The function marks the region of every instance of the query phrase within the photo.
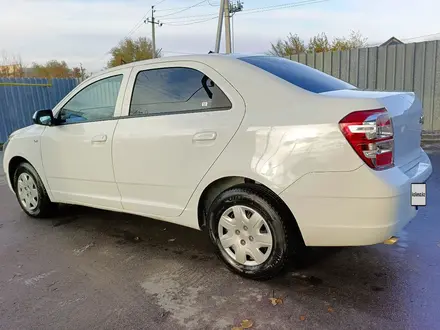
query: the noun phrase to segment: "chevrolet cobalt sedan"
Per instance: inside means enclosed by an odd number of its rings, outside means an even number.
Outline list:
[[[388,239],[415,217],[417,210],[410,203],[411,183],[425,183],[432,171],[430,160],[421,147],[421,134],[423,119],[421,102],[413,93],[362,91],[347,83],[304,65],[277,56],[210,55],[171,57],[127,64],[100,73],[81,83],[52,109],[37,111],[32,118],[35,124],[12,133],[4,148],[4,166],[10,189],[14,192],[23,211],[34,218],[51,216],[59,203],[74,204],[139,215],[206,231],[227,266],[242,276],[257,279],[272,278],[296,258],[303,246],[356,246],[378,244]]]

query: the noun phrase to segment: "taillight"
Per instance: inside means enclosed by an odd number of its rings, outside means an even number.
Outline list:
[[[368,166],[376,170],[382,170],[394,166],[393,152],[394,146],[392,121],[386,109],[378,109],[376,110],[357,111],[349,114],[339,122],[340,128],[344,136],[356,152]]]

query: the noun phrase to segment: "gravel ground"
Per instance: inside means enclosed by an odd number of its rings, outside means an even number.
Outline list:
[[[431,155],[435,171],[428,184],[428,206],[421,209],[416,219],[401,232],[398,244],[353,248],[328,248],[312,249],[303,268],[290,270],[281,277],[265,282],[256,282],[243,279],[229,272],[213,254],[211,246],[205,233],[145,218],[78,207],[64,207],[60,216],[54,219],[37,221],[24,215],[0,174],[0,329],[187,329],[230,329],[244,319],[252,320],[254,329],[440,329],[440,202],[440,155]],[[270,297],[281,297],[284,303],[272,307]]]

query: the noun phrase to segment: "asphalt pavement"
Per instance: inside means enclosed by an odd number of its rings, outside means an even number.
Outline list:
[[[37,220],[27,217],[21,210],[0,173],[0,330],[34,329],[231,329],[245,319],[251,320],[255,329],[440,329],[440,155],[431,155],[435,172],[428,182],[428,204],[400,234],[400,240],[394,245],[381,245],[351,248],[322,248],[309,251],[304,265],[298,269],[292,269],[278,278],[264,282],[246,280],[229,272],[215,256],[207,236],[202,232],[140,217],[79,207],[63,207],[59,216],[49,220]],[[270,298],[281,298],[274,307]]]

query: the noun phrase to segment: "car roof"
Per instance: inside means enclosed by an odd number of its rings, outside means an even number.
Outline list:
[[[185,55],[164,57],[153,59],[143,60],[121,65],[101,71],[95,75],[95,77],[103,74],[124,69],[127,68],[139,66],[147,64],[162,63],[172,62],[177,61],[193,61],[208,62],[212,63],[213,62],[233,59],[237,59],[245,57],[258,56],[271,56],[266,54],[249,54],[235,53],[231,54],[213,53],[208,54],[190,55]]]

